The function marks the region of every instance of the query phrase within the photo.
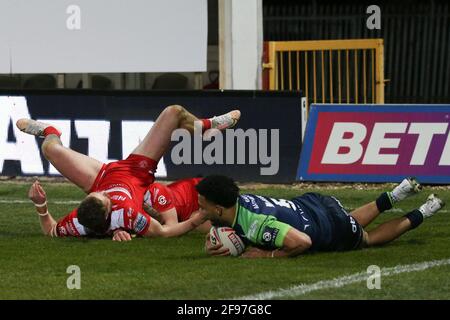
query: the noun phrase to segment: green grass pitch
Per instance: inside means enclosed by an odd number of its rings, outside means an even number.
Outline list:
[[[229,299],[298,286],[302,284],[309,285],[365,271],[369,265],[377,265],[382,268],[450,258],[450,220],[449,207],[426,221],[421,226],[386,246],[350,252],[309,254],[290,259],[245,259],[232,257],[222,258],[207,257],[203,250],[204,235],[196,232],[177,238],[167,239],[135,239],[127,243],[119,243],[106,239],[56,239],[44,237],[41,233],[37,216],[31,203],[24,203],[30,183],[15,183],[1,182],[0,190],[0,299]],[[365,281],[350,284],[337,288],[323,288],[305,293],[280,296],[281,299],[450,299],[450,265],[446,264],[421,271],[400,273],[381,277],[381,290],[369,290]],[[244,189],[243,191],[281,198],[289,198],[307,191],[315,191],[337,196],[348,210],[375,199],[380,192],[394,185],[378,185],[374,187],[362,187],[338,185],[334,188],[326,188],[322,185],[311,185],[306,189],[290,186],[271,186],[255,190]],[[65,202],[83,199],[83,193],[69,184],[47,182],[43,184],[49,198],[50,210],[57,219],[69,211],[76,205]],[[379,217],[370,228],[387,219],[399,216],[421,204],[430,192],[436,192],[450,205],[450,189],[441,187],[426,187],[422,193],[399,204],[396,211],[387,213]],[[66,268],[71,265],[78,265],[81,270],[81,290],[69,290],[65,284],[69,276]]]

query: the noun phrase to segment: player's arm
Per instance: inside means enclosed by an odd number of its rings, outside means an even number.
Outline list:
[[[157,221],[161,222],[161,217],[158,211],[154,209],[154,208],[150,206],[145,203],[144,202],[143,207],[144,211],[154,219],[159,220]]]
[[[145,212],[162,224],[167,226],[172,225],[179,223],[178,218],[178,214],[175,207],[172,208],[163,212],[159,212],[155,210],[155,208],[144,205],[143,207]],[[197,231],[204,233],[208,233],[211,227],[211,222],[208,220],[196,228]],[[199,213],[198,210],[191,214],[191,216]]]
[[[205,221],[195,229],[197,231],[209,235],[209,232],[212,226],[212,224],[210,220],[207,220]],[[191,216],[195,215],[200,214],[200,211],[198,210],[191,213]]]
[[[278,257],[294,257],[304,252],[310,248],[312,244],[311,238],[306,234],[296,229],[285,223],[275,220],[270,220],[261,227],[260,231],[255,239],[252,239],[256,244],[270,247],[275,249],[267,250],[254,247],[250,248],[242,254],[242,257],[250,258],[263,257],[269,257],[273,258]]]
[[[160,213],[162,224],[166,225],[166,226],[178,224],[178,218],[177,211],[175,207],[174,207],[170,209]]]
[[[144,205],[143,207],[145,212],[151,216],[154,219],[158,220],[161,224],[166,225],[173,225],[178,223],[178,218],[176,208],[174,207],[168,210],[161,212],[157,211],[155,208]]]
[[[170,225],[161,225],[157,220],[153,219],[150,224],[144,236],[149,237],[163,237],[167,238],[170,237],[174,237],[182,235],[194,229],[204,222],[204,218],[199,215],[200,214],[196,214],[191,216],[188,220],[174,224]]]
[[[45,236],[56,236],[56,227],[57,223],[48,211],[47,200],[46,194],[44,190],[40,184],[39,181],[35,181],[30,188],[28,195],[29,199],[34,203],[37,213],[38,211],[41,228]]]
[[[271,257],[282,257],[286,256],[293,257],[298,255],[304,252],[310,248],[312,244],[312,240],[307,234],[296,229],[292,227],[290,227],[288,232],[284,238],[282,248],[271,251]]]
[[[309,249],[311,245],[311,241],[310,237],[306,234],[291,227],[287,234],[285,239],[284,239],[282,247],[272,250],[266,250],[255,247],[249,248],[246,252],[241,255],[246,258],[268,257],[272,258],[285,257],[294,257],[304,252]]]
[[[178,214],[175,206],[173,202],[172,196],[168,187],[162,184],[157,183],[153,183],[149,188],[144,197],[144,201],[143,205],[144,211],[148,214],[153,218],[157,220],[164,225],[172,225],[178,223]]]

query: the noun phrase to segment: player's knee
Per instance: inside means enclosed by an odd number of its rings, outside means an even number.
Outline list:
[[[171,105],[167,107],[166,107],[164,111],[163,112],[172,118],[181,118],[183,115],[185,111],[184,107],[183,107],[180,105]]]
[[[61,145],[61,141],[58,139],[46,138],[42,144],[41,148],[42,152],[46,159],[50,160],[53,156],[55,152],[55,149],[59,147]]]
[[[363,232],[362,240],[359,247],[361,249],[366,248],[372,246],[372,244],[370,242],[370,237],[368,232],[364,231]]]
[[[42,152],[46,159],[50,159],[48,158],[51,157],[51,149],[53,144],[46,141],[44,141],[41,147]]]

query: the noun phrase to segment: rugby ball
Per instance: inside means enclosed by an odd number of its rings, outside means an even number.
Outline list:
[[[228,227],[212,227],[210,230],[210,241],[212,245],[215,245],[222,242],[223,247],[228,248],[232,256],[238,256],[245,250],[245,246],[242,240],[232,228]]]

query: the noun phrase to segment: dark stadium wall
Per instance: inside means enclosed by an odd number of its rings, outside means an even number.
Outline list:
[[[384,38],[385,70],[385,79],[387,79],[385,90],[385,103],[450,103],[450,3],[446,0],[408,0],[390,1],[342,0],[338,1],[330,0],[263,0],[264,41],[287,41],[372,38]],[[381,29],[368,29],[365,24],[369,16],[366,12],[369,5],[378,5],[381,11]]]
[[[242,113],[241,119],[233,132],[247,133],[250,138],[243,140],[243,149],[239,149],[237,139],[228,139],[224,134],[222,141],[204,141],[192,139],[191,143],[180,138],[172,142],[172,148],[167,152],[158,168],[157,178],[171,180],[215,173],[227,174],[239,181],[282,183],[295,181],[296,171],[301,149],[301,94],[296,92],[226,91],[188,91],[116,92],[68,91],[28,92],[0,92],[0,173],[5,176],[36,175],[52,175],[56,172],[43,157],[39,150],[42,139],[21,141],[21,139],[30,139],[15,128],[15,121],[21,117],[52,121],[63,130],[62,141],[73,149],[92,156],[103,162],[121,159],[127,156],[144,136],[161,111],[168,105],[180,104],[199,117],[206,118],[225,113],[233,109],[240,109]],[[205,155],[217,162],[210,164]],[[172,153],[177,146],[178,153]]]

